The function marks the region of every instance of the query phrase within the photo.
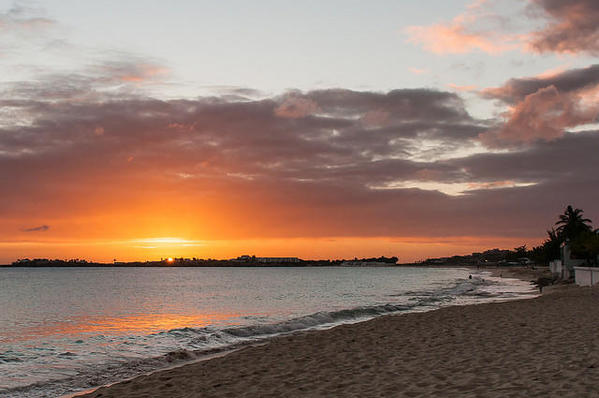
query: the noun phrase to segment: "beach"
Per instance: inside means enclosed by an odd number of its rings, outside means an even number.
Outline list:
[[[437,397],[586,397],[599,395],[599,289],[567,285],[549,289],[539,298],[498,303],[448,307],[433,311],[381,317],[361,323],[338,326],[329,330],[305,332],[271,339],[264,345],[247,347],[224,356],[146,375],[96,390],[84,397],[145,397],[149,396],[180,397],[275,397],[284,396],[327,397],[336,396],[381,397],[393,396],[408,397],[430,396]]]

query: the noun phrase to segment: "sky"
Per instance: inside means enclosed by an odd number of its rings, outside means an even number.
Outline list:
[[[94,261],[150,260],[165,257],[231,258],[244,254],[309,258],[348,258],[387,255],[406,261],[485,250],[539,244],[567,204],[583,209],[590,219],[599,221],[599,3],[595,0],[530,0],[258,1],[152,1],[131,0],[86,2],[73,0],[0,1],[0,264],[23,258],[82,258]]]

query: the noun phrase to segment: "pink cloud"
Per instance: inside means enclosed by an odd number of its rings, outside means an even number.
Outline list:
[[[477,0],[470,4],[463,13],[459,14],[449,22],[443,22],[426,26],[411,26],[406,29],[410,42],[420,45],[427,50],[439,54],[458,54],[479,51],[494,55],[513,50],[528,52],[545,53],[549,52],[574,54],[584,52],[594,55],[599,54],[599,2],[595,0],[528,0],[528,7],[521,10],[521,15],[527,15],[527,19],[515,16],[509,17],[501,11],[494,12],[493,7],[496,2],[485,0]],[[545,20],[544,28],[530,30],[530,18]],[[519,23],[521,27],[516,34],[513,30]],[[511,26],[511,31],[507,29]]]
[[[101,65],[96,68],[102,78],[119,83],[123,82],[130,83],[139,83],[155,81],[167,76],[169,72],[169,69],[161,65],[155,64],[144,60],[132,59],[132,60],[116,62],[108,62]]]
[[[151,80],[157,77],[163,76],[168,73],[168,69],[151,65],[139,65],[136,69],[131,71],[131,73],[125,73],[119,76],[118,77],[122,80],[128,82],[142,82],[147,80]]]
[[[410,37],[409,41],[421,45],[427,50],[437,54],[456,54],[467,53],[475,50],[479,50],[494,55],[519,47],[511,42],[511,40],[508,36],[504,36],[498,39],[488,37],[486,33],[469,31],[466,26],[458,20],[454,19],[453,23],[447,24],[437,24],[429,26],[413,26],[407,28],[407,32]]]
[[[540,79],[549,79],[554,78],[561,74],[562,74],[567,70],[566,66],[562,65],[557,67],[546,70],[536,75],[535,78]]]
[[[597,118],[598,109],[596,101],[590,104],[586,101],[586,92],[561,93],[555,86],[551,85],[540,89],[533,93],[525,96],[524,100],[518,103],[507,111],[508,121],[497,129],[482,133],[478,136],[484,144],[491,147],[510,145],[521,143],[528,143],[540,140],[551,141],[563,136],[565,129],[592,122]]]
[[[425,68],[423,68],[409,67],[408,70],[412,73],[418,75],[424,74],[429,72],[429,70]]]
[[[481,90],[480,95],[485,98],[500,100],[509,106],[505,123],[497,128],[480,134],[480,139],[488,146],[509,146],[519,143],[528,143],[539,140],[550,141],[563,136],[566,129],[577,127],[596,122],[599,111],[599,65],[592,65],[585,68],[573,69],[564,71],[550,70],[534,77],[510,79],[503,86]]]
[[[464,92],[468,92],[477,91],[479,87],[476,85],[459,85],[452,83],[450,83],[446,85],[454,90]]]
[[[501,21],[501,17],[484,11],[487,0],[477,0],[470,4],[465,12],[456,16],[451,22],[441,23],[425,26],[411,26],[405,29],[410,42],[421,45],[427,50],[437,54],[460,54],[475,51],[482,51],[489,54],[495,55],[521,47],[519,35],[501,34],[495,25]]]

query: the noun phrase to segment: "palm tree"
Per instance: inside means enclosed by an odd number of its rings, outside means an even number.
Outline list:
[[[545,242],[546,243],[558,242],[558,246],[560,242],[558,241],[560,240],[558,234],[554,228],[550,229],[552,230],[547,230],[548,237]]]
[[[580,233],[591,231],[591,219],[583,218],[582,213],[584,212],[580,209],[574,209],[569,204],[563,214],[559,216],[559,220],[554,224],[558,226],[556,231],[561,240],[568,241],[574,240]]]
[[[548,237],[545,241],[542,246],[546,260],[549,261],[560,257],[560,246],[562,242],[556,230],[553,228],[550,230],[546,230]]]

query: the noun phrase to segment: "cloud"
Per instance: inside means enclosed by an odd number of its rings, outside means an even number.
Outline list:
[[[594,0],[530,0],[526,2],[514,2],[508,7],[501,9],[495,9],[500,2],[494,1],[476,1],[470,4],[463,13],[459,14],[449,22],[442,22],[426,26],[410,26],[405,31],[410,42],[420,45],[428,51],[439,54],[462,54],[474,51],[480,51],[493,55],[498,55],[507,51],[518,50],[525,52],[548,53],[587,53],[591,55],[599,55],[599,3]],[[536,21],[546,22],[543,27],[535,28]],[[512,15],[507,12],[508,8],[516,11],[510,11]]]
[[[48,231],[50,227],[47,225],[41,225],[41,226],[29,228],[25,228],[21,231],[26,232],[44,232]]]
[[[586,68],[570,70],[545,77],[522,78],[509,80],[504,86],[483,90],[482,95],[487,98],[498,99],[510,105],[506,115],[506,121],[496,129],[481,133],[481,140],[486,146],[497,147],[529,143],[539,140],[553,140],[560,137],[565,133],[566,129],[596,122],[599,114],[599,65],[594,65]]]
[[[337,89],[291,92],[277,96],[238,100],[227,95],[192,99],[158,100],[136,90],[119,97],[110,90],[116,80],[82,72],[79,76],[48,75],[35,82],[14,83],[1,92],[1,106],[11,108],[14,118],[0,127],[0,217],[14,223],[15,229],[52,217],[52,238],[133,239],[143,236],[187,236],[196,239],[237,239],[262,237],[472,235],[530,236],[543,231],[548,220],[561,210],[559,201],[575,195],[583,209],[597,193],[594,160],[586,154],[598,144],[595,133],[566,134],[549,142],[537,141],[517,152],[480,153],[479,135],[490,130],[489,121],[476,120],[466,111],[463,100],[455,93],[426,89],[412,89],[377,92]],[[556,159],[561,149],[572,154],[579,145],[585,152],[569,163]],[[563,184],[574,194],[558,189]]]
[[[143,94],[155,84],[160,84],[168,75],[168,69],[155,61],[132,56],[122,56],[118,61],[102,60],[79,71],[66,74],[60,73],[39,73],[35,80],[23,81],[12,81],[0,83],[0,91],[3,95],[0,103],[11,108],[27,108],[31,111],[34,105],[39,107],[41,112],[52,102],[85,104],[110,100],[136,98]]]
[[[27,33],[53,26],[56,22],[52,19],[40,15],[42,11],[15,3],[10,9],[0,14],[0,32],[7,33]]]
[[[560,93],[555,86],[551,85],[526,96],[524,100],[518,104],[509,111],[509,120],[497,130],[481,133],[481,140],[488,146],[499,146],[517,143],[529,143],[538,140],[552,140],[562,136],[566,128],[594,122],[598,113],[598,108],[580,107],[578,102],[569,95]]]
[[[105,62],[98,65],[94,68],[97,72],[99,76],[102,76],[118,82],[140,83],[162,79],[168,76],[169,69],[157,63],[149,62],[142,59],[137,59],[129,57],[127,61],[111,62]]]
[[[410,42],[420,44],[428,51],[438,54],[462,54],[471,52],[477,50],[494,55],[517,48],[517,45],[509,43],[510,39],[507,36],[502,38],[494,38],[490,33],[476,32],[470,31],[464,24],[460,17],[451,23],[447,24],[438,24],[427,26],[411,26],[406,29]]]
[[[457,91],[464,92],[471,92],[476,91],[480,88],[476,85],[458,85],[454,83],[450,83],[446,85],[448,86],[448,87]]]
[[[547,52],[570,53],[586,52],[592,55],[599,55],[599,3],[595,0],[532,0],[538,15],[549,20],[543,29],[533,32],[530,36],[530,49],[537,52],[543,53]]]
[[[591,130],[578,133],[569,133],[558,139],[551,141],[541,141],[523,150],[494,153],[482,153],[465,158],[448,160],[447,164],[458,169],[462,169],[475,180],[483,180],[502,181],[506,180],[527,181],[534,181],[559,185],[568,181],[577,184],[598,178],[591,170],[599,169],[599,158],[593,155],[599,142],[599,131]],[[575,194],[574,191],[567,194]]]
[[[553,86],[561,93],[570,93],[592,88],[599,85],[599,64],[583,68],[573,69],[552,74],[548,76],[525,78],[510,79],[501,87],[486,89],[482,91],[483,97],[491,99],[498,99],[510,104],[513,104],[521,101],[528,95],[533,94],[541,89]]]
[[[409,42],[421,45],[428,51],[438,54],[462,54],[474,51],[481,51],[493,55],[497,55],[520,47],[520,36],[512,34],[501,33],[506,22],[504,18],[496,14],[486,11],[485,7],[489,5],[490,1],[475,1],[468,6],[465,12],[455,17],[451,22],[434,24],[426,26],[410,26],[405,29]]]
[[[277,116],[285,118],[302,118],[312,114],[318,111],[318,107],[317,103],[309,99],[291,95],[284,99],[284,100],[281,104],[277,106],[274,112]]]
[[[409,67],[408,70],[412,73],[416,75],[420,75],[424,74],[429,73],[429,70],[427,68],[423,68]]]

